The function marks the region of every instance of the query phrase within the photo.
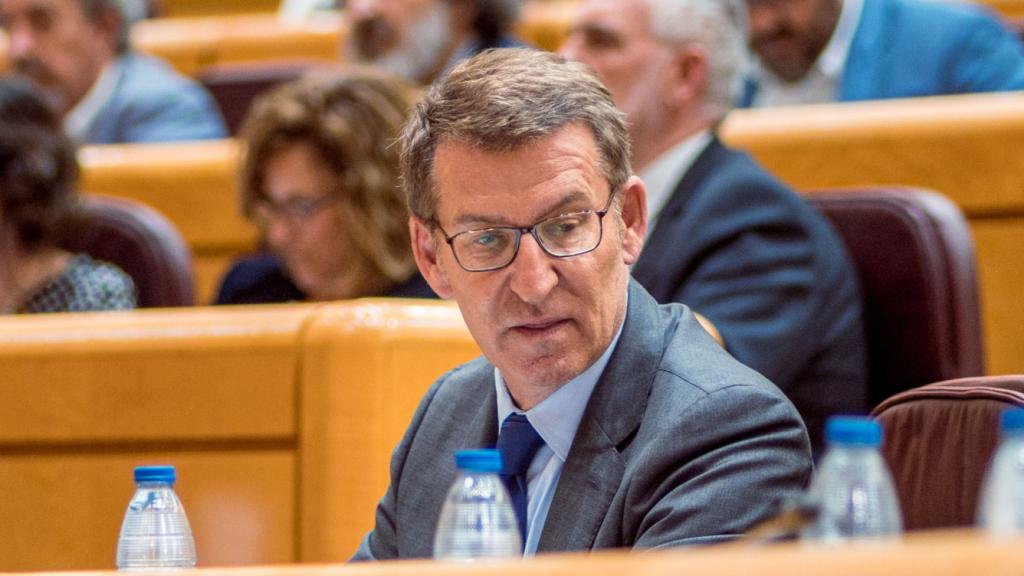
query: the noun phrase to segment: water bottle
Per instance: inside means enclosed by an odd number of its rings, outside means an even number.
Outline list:
[[[173,488],[175,480],[175,468],[171,466],[141,466],[134,469],[136,490],[128,506],[123,522],[117,548],[117,565],[120,570],[134,570],[177,569],[190,568],[196,565],[195,544],[185,511]]]
[[[449,491],[440,516],[434,540],[434,557],[438,559],[467,561],[489,558],[516,557],[522,554],[521,541],[516,516],[508,493],[498,474],[502,467],[500,452],[492,450],[461,450],[454,455],[459,474]]]
[[[838,542],[853,539],[896,537],[902,531],[902,513],[889,470],[879,450],[882,439],[882,428],[876,421],[860,417],[830,417],[826,424],[826,436],[828,448],[810,487],[811,498],[818,503],[818,518],[803,530],[801,536],[805,539],[826,542]]]
[[[1002,427],[1002,439],[989,468],[981,493],[980,504],[978,510],[978,523],[993,535],[1002,536],[1010,536],[1024,533],[1024,409],[1012,409],[1003,413],[1001,421]]]

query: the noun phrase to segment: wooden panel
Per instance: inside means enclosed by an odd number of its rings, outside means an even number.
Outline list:
[[[1024,259],[1020,256],[1024,248],[1024,218],[1012,219],[995,219],[975,218],[970,222],[976,245],[979,275],[982,289],[980,297],[985,321],[985,333],[988,364],[987,371],[992,374],[1007,374],[1024,372],[1024,289]]]
[[[182,17],[193,16],[238,14],[260,12],[276,12],[282,0],[160,0],[159,4],[162,8],[164,17]]]
[[[294,454],[290,451],[175,452],[171,453],[132,451],[89,453],[86,447],[84,453],[3,455],[0,464],[0,571],[17,571],[92,569],[114,569],[116,543],[125,509],[134,489],[131,470],[138,464],[174,464],[178,469],[177,491],[187,511],[196,540],[199,566],[282,563],[295,561]]]
[[[976,0],[979,4],[987,5],[1005,16],[1010,18],[1019,17],[1024,17],[1024,0]]]
[[[390,457],[424,392],[438,376],[480,353],[469,334],[456,307],[451,302],[366,300],[322,308],[308,330],[303,366],[301,442],[302,482],[301,522],[302,536],[300,556],[303,561],[339,561],[347,559],[373,524],[375,505],[387,488]]]
[[[240,214],[237,204],[238,145],[234,140],[153,144],[132,144],[83,147],[79,153],[82,175],[80,189],[86,193],[99,193],[133,199],[153,207],[167,217],[181,233],[194,256],[197,301],[203,303],[210,301],[230,261],[242,254],[253,250],[257,244],[258,229]]]
[[[194,573],[198,576],[450,576],[454,575],[519,576],[526,574],[537,576],[618,576],[624,574],[635,576],[747,576],[785,576],[827,574],[831,576],[909,576],[921,574],[932,576],[1010,576],[1020,574],[1020,551],[1024,539],[991,540],[975,534],[939,532],[917,535],[892,544],[863,543],[844,546],[810,546],[798,543],[771,546],[725,545],[634,554],[626,551],[607,551],[588,554],[553,554],[531,559],[525,562],[517,560],[466,564],[425,561],[385,562],[359,565],[297,566],[277,566],[238,568],[229,570],[205,569]],[[90,576],[114,576],[114,572],[95,572]]]
[[[723,138],[732,145],[748,149],[769,170],[799,190],[843,186],[899,184],[930,188],[945,194],[962,208],[974,232],[978,258],[987,372],[995,374],[1024,372],[1024,308],[1021,304],[1019,287],[1024,283],[1024,268],[1018,264],[1024,215],[1024,173],[1018,168],[1024,164],[1024,93],[985,94],[757,110],[734,111],[723,126]]]
[[[517,34],[526,42],[534,46],[547,50],[554,51],[558,50],[568,35],[580,0],[527,0],[523,6],[520,20],[517,26]]]
[[[114,313],[70,314],[11,317],[0,320],[0,452],[5,445],[106,441],[121,442],[227,439],[295,439],[295,394],[298,371],[300,330],[312,310],[310,306],[279,307],[216,309],[175,309]]]
[[[273,13],[154,19],[137,23],[132,32],[132,45],[139,51],[163,57],[185,75],[194,75],[203,67],[217,64],[295,59],[337,61],[339,40],[342,30],[338,13],[323,13],[302,22],[284,22]]]

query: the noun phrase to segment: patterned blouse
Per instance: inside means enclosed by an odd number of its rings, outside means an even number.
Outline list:
[[[70,312],[133,309],[136,305],[136,297],[134,283],[122,270],[111,264],[96,261],[84,254],[79,254],[72,257],[64,271],[49,283],[38,290],[18,309],[18,313]]]

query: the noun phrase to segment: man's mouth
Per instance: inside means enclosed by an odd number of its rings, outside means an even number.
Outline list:
[[[569,322],[569,319],[552,319],[548,320],[543,320],[527,322],[513,326],[510,331],[520,334],[530,336],[535,336],[549,334],[554,332]]]

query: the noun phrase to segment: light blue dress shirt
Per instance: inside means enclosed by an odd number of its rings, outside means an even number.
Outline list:
[[[498,428],[512,412],[524,414],[545,442],[534,457],[527,473],[527,533],[523,556],[531,556],[535,554],[544,525],[562,470],[589,399],[617,344],[622,331],[623,321],[609,346],[598,360],[581,374],[562,386],[539,404],[524,413],[516,407],[508,391],[500,371],[495,367],[495,381],[497,400]]]

